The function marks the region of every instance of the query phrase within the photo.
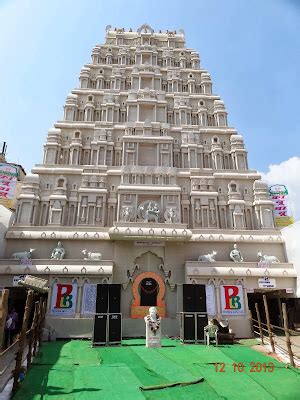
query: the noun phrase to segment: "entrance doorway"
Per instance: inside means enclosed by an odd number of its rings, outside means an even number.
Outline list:
[[[264,308],[263,295],[265,294],[267,298],[267,301],[270,319],[270,323],[273,325],[283,327],[283,320],[281,303],[285,302],[287,303],[286,293],[282,290],[264,291],[255,290],[255,293],[247,293],[248,301],[248,305],[254,319],[257,319],[257,315],[255,307],[255,303],[257,302],[261,320],[264,323],[266,323],[265,306]]]
[[[140,299],[141,297],[140,305],[143,306],[157,306],[157,300],[158,290],[159,286],[156,280],[150,277],[149,278],[145,278],[141,281],[140,288]]]
[[[8,311],[14,308],[18,315],[18,321],[16,325],[16,334],[20,332],[22,325],[24,315],[27,296],[28,290],[23,287],[6,287],[6,289],[9,289],[8,307]],[[34,295],[33,304],[28,324],[30,326],[33,318],[34,310],[34,303],[42,298],[47,298],[48,293],[36,293],[35,291]]]
[[[8,312],[10,312],[10,310],[15,309],[15,311],[18,315],[18,321],[16,324],[16,329],[15,334],[19,333],[21,328],[24,314],[27,292],[24,288],[18,287],[8,287],[9,291],[8,306]]]

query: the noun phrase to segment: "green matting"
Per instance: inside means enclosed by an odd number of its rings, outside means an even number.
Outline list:
[[[218,399],[239,400],[243,399],[268,400],[300,400],[300,370],[285,367],[285,365],[250,348],[248,343],[219,346],[191,345],[181,344],[178,340],[162,339],[163,348],[157,349],[146,349],[144,339],[129,339],[122,342],[123,346],[91,348],[91,342],[86,340],[59,341],[50,343],[43,343],[40,354],[35,360],[14,399],[19,400],[57,399],[62,400],[80,399],[89,400],[98,399],[113,400],[164,399],[213,400]],[[250,362],[273,362],[275,366],[274,372],[262,372],[250,373]],[[244,362],[245,372],[234,372],[232,365],[235,362]],[[216,372],[214,363],[225,363],[225,372]],[[161,388],[161,386],[179,382],[190,384]],[[159,386],[158,389],[141,391],[140,387]],[[203,378],[204,382],[192,383]]]

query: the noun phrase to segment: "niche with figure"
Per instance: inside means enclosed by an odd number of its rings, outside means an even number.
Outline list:
[[[153,306],[157,306],[158,285],[157,281],[150,277],[149,278],[145,278],[141,281],[140,288],[140,305],[143,306],[149,306],[147,307]]]

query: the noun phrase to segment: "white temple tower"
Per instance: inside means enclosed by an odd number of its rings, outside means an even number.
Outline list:
[[[213,92],[210,74],[201,67],[198,52],[185,46],[184,31],[155,32],[149,25],[142,25],[137,31],[107,28],[104,44],[95,46],[90,62],[81,69],[78,87],[68,95],[64,107],[64,117],[50,129],[44,148],[44,164],[36,165],[26,178],[19,199],[15,223],[7,233],[6,259],[0,261],[3,284],[11,287],[12,276],[28,273],[47,277],[50,287],[47,323],[55,329],[58,337],[90,336],[92,327],[92,311],[86,303],[93,302],[94,285],[98,283],[122,283],[121,310],[123,317],[123,334],[130,336],[143,334],[145,307],[141,302],[141,281],[148,279],[157,284],[156,299],[158,309],[163,318],[163,334],[179,335],[177,312],[182,311],[182,284],[204,283],[209,286],[210,296],[207,300],[211,316],[229,318],[238,336],[250,336],[248,299],[263,289],[262,280],[265,276],[275,284],[277,298],[292,297],[296,282],[294,267],[287,263],[283,239],[273,225],[272,202],[269,198],[267,185],[261,181],[258,172],[249,169],[243,137],[229,125],[224,102]],[[53,288],[56,283],[73,284],[76,291],[73,308],[52,313]],[[224,289],[226,285],[239,287],[242,306],[239,312],[224,312]],[[32,264],[24,265],[10,259],[12,252],[34,249]],[[264,254],[276,256],[280,263],[258,265],[257,254],[260,250]],[[60,240],[66,252],[63,260],[50,259],[51,252]],[[243,255],[243,261],[235,263],[228,256],[235,242]],[[199,255],[211,254],[214,249],[217,253],[214,263],[198,261]],[[102,260],[84,260],[83,251],[102,254]]]

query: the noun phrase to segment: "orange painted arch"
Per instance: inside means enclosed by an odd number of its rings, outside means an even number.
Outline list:
[[[140,294],[138,289],[140,284],[143,279],[147,278],[151,278],[155,280],[158,284],[157,304],[156,308],[158,313],[160,317],[165,317],[166,313],[165,306],[165,301],[163,300],[165,293],[165,284],[161,276],[153,272],[144,272],[137,276],[133,283],[132,289],[133,297],[131,309],[131,318],[142,318],[148,314],[149,306],[140,306]]]

